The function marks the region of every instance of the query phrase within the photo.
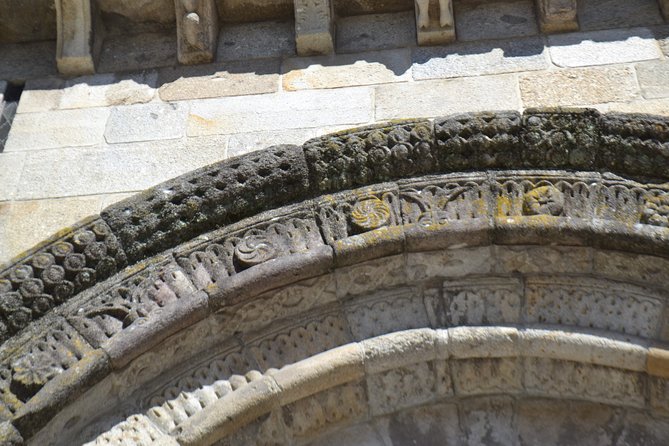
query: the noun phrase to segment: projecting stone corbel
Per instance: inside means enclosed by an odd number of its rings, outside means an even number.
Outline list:
[[[577,18],[577,0],[537,0],[537,7],[539,23],[542,32],[547,33],[553,33],[575,31],[579,29]]]
[[[90,0],[56,0],[57,26],[57,50],[56,59],[59,72],[66,75],[75,75],[90,74],[95,72],[95,64],[101,48],[103,29],[101,19],[94,2]]]
[[[219,28],[217,8],[214,0],[175,0],[178,43],[177,47],[179,64],[195,64],[212,62],[215,57],[217,45]]]
[[[330,54],[334,52],[334,16],[331,0],[294,0],[295,16],[296,49],[298,54],[302,56]]]
[[[435,45],[447,43],[455,40],[455,31],[452,0],[415,0],[417,39],[419,45]]]

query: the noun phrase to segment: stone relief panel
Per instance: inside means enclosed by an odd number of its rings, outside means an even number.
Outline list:
[[[364,299],[351,301],[347,306],[346,312],[353,336],[357,341],[380,335],[413,328],[421,328],[429,326],[429,322],[421,294],[417,288],[399,288],[381,292]]]
[[[641,222],[646,224],[663,228],[669,228],[669,192],[663,191],[653,191],[646,194],[641,215]]]
[[[611,220],[628,224],[636,224],[643,221],[642,213],[646,201],[646,197],[650,198],[650,196],[642,186],[630,182],[620,183],[622,182],[603,181],[596,198],[597,207],[595,214],[595,218]]]
[[[184,299],[197,291],[183,271],[166,256],[151,265],[144,265],[144,269],[135,272],[131,271],[129,276],[121,276],[110,282],[104,287],[99,287],[84,295],[68,306],[66,313],[69,321],[95,348],[99,347],[119,333],[132,327],[146,323],[151,318],[159,317],[162,308],[180,299]]]
[[[632,286],[591,279],[545,277],[543,278],[528,278],[526,285],[526,304],[527,322],[532,323],[542,323],[598,328],[652,339],[658,335],[664,306],[662,297],[643,289]]]
[[[336,284],[338,297],[345,299],[386,288],[392,288],[406,283],[405,260],[404,255],[396,255],[365,262],[351,267],[337,268],[335,271]]]
[[[280,368],[286,365],[348,343],[352,341],[346,321],[337,311],[316,317],[309,317],[297,322],[293,321],[290,325],[277,328],[269,333],[265,333],[259,338],[251,337],[245,342],[249,353],[258,363],[260,370],[264,372],[272,368]]]
[[[18,347],[14,346],[12,351],[3,351],[4,360],[0,364],[0,418],[9,419],[29,400],[34,396],[49,382],[70,368],[74,366],[92,349],[73,327],[60,317],[51,317],[48,322],[48,328],[36,337],[31,337],[22,345]]]
[[[560,398],[567,398],[582,399],[607,403],[623,403],[630,406],[643,407],[645,403],[645,390],[646,386],[645,377],[639,373],[587,364],[541,358],[525,358],[525,368],[524,379],[525,389],[529,394],[548,395]]]
[[[477,358],[471,359],[451,360],[451,367],[454,387],[456,395],[471,395],[505,393],[520,393],[523,387],[522,378],[522,363],[520,359],[514,358]]]
[[[368,415],[367,396],[363,385],[358,383],[351,383],[333,388],[283,407],[283,416],[288,438],[295,440],[303,440],[340,424],[356,422],[367,419]]]
[[[445,318],[448,326],[475,325],[521,324],[521,309],[523,297],[523,285],[519,279],[486,277],[473,279],[466,281],[446,281],[443,285],[444,308],[446,312]]]
[[[431,279],[439,278],[460,277],[470,275],[481,275],[490,273],[494,262],[493,257],[493,250],[491,246],[484,246],[484,247],[444,250],[429,252],[421,252],[409,253],[407,256],[407,272],[409,280],[421,282]]]
[[[370,128],[346,134],[336,134],[308,141],[304,146],[305,156],[310,169],[311,184],[320,192],[327,192],[347,189],[409,176],[430,173],[435,170],[436,164],[432,151],[433,131],[431,122],[426,121],[406,123],[392,126]]]
[[[507,111],[494,113],[469,113],[435,120],[436,148],[439,162],[443,169],[447,169],[451,171],[466,170],[476,167],[481,168],[498,168],[505,167],[512,168],[518,166],[521,159],[520,155],[516,149],[520,140],[521,124],[521,115],[514,111]]]
[[[40,318],[54,307],[68,300],[73,296],[108,278],[126,265],[126,256],[109,227],[102,220],[94,220],[43,246],[20,262],[0,273],[0,343],[25,327],[31,322]]]
[[[241,230],[227,229],[210,235],[206,241],[198,240],[181,248],[175,255],[179,264],[191,278],[198,289],[204,289],[213,284],[224,281],[226,278],[259,264],[285,256],[298,253],[305,253],[316,246],[323,245],[322,237],[310,211],[296,211],[282,217],[261,221],[250,228],[248,224],[240,224]]]

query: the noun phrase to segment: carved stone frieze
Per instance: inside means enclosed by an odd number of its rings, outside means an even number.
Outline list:
[[[665,192],[662,192],[657,195],[649,195],[646,197],[644,207],[641,218],[642,223],[660,227],[669,228],[669,193]]]
[[[518,279],[488,277],[472,279],[468,281],[459,280],[447,281],[443,283],[444,308],[446,312],[445,316],[448,326],[476,325],[516,324],[521,322],[522,285]]]
[[[45,314],[55,307],[67,301],[73,296],[110,277],[126,264],[126,256],[109,227],[101,220],[93,220],[69,232],[42,245],[20,261],[0,273],[0,340],[5,340]]]

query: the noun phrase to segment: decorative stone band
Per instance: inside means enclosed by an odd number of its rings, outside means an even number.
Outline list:
[[[669,122],[653,116],[600,115],[593,111],[533,111],[520,115],[513,112],[488,113],[375,126],[308,141],[303,147],[279,146],[209,166],[156,187],[116,205],[39,245],[0,272],[0,312],[4,343],[0,348],[0,419],[10,421],[29,439],[66,406],[107,376],[128,371],[136,359],[161,346],[168,337],[187,331],[202,321],[218,320],[216,341],[227,342],[242,332],[246,338],[284,318],[295,318],[324,305],[346,307],[346,322],[335,316],[327,323],[335,333],[313,353],[403,328],[512,324],[595,327],[617,336],[637,336],[650,342],[668,342],[666,291],[669,282],[668,175]],[[254,360],[264,372],[305,358],[263,352],[265,339],[249,337],[244,343],[257,342]],[[384,325],[383,318],[370,325],[364,308],[382,309],[406,326]],[[141,379],[134,377],[123,384],[145,382],[167,370],[170,360],[163,356]],[[397,309],[373,293],[391,287]],[[352,296],[372,295],[364,305],[351,303]]]
[[[277,423],[276,419],[264,417],[272,412],[284,413],[278,416],[293,435],[321,429],[329,424],[359,423],[368,417],[463,396],[505,393],[549,398],[586,400],[624,407],[645,407],[644,387],[639,378],[640,373],[667,378],[669,363],[666,350],[649,349],[634,343],[608,339],[583,333],[498,327],[459,327],[446,330],[421,329],[398,332],[335,348],[259,376],[248,384],[222,397],[177,426],[172,432],[180,445],[197,446],[211,445],[224,438],[242,435],[245,428],[258,429],[256,419],[265,424]],[[91,444],[102,444],[120,437],[113,429]],[[565,394],[560,382],[560,373],[565,373],[571,389]],[[487,388],[472,388],[473,383],[480,385],[482,379],[488,379]],[[278,444],[288,444],[290,440],[276,437]],[[311,407],[315,412],[312,417],[303,411]],[[137,425],[136,416],[124,423]],[[475,376],[483,370],[490,376]],[[324,421],[319,420],[317,413],[324,413]],[[354,391],[367,387],[369,393]],[[359,404],[363,407],[361,413],[356,412]],[[281,432],[277,425],[273,432]]]

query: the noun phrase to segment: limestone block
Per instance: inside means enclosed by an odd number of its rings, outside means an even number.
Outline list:
[[[479,278],[467,281],[444,281],[443,294],[447,325],[477,325],[500,324],[513,324],[520,323],[521,313],[522,285],[517,279],[493,278]]]
[[[417,33],[417,40],[419,45],[434,45],[445,44],[455,40],[455,24],[453,10],[452,0],[415,0],[416,27]]]
[[[294,4],[295,10],[295,34],[297,54],[301,56],[324,54],[331,54],[334,50],[334,16],[331,0],[295,0]]]
[[[640,84],[643,96],[650,99],[657,98],[669,98],[669,62],[665,60],[661,61],[654,61],[641,63],[636,65],[637,76]],[[669,5],[669,1],[666,3]]]
[[[103,29],[100,16],[97,10],[96,3],[90,0],[56,0],[57,22],[57,45],[56,58],[58,69],[62,74],[69,75],[91,74],[95,72],[95,66],[101,49]]]
[[[406,48],[414,45],[416,40],[415,17],[414,11],[403,11],[405,12],[368,15],[358,15],[343,17],[337,17],[337,41],[336,45],[337,53],[356,53],[368,51],[395,48]],[[336,2],[336,6],[342,2]]]
[[[405,258],[401,255],[397,255],[369,261],[353,266],[335,269],[335,274],[337,286],[337,296],[343,299],[352,296],[360,295],[384,288],[391,288],[406,283],[405,264]]]
[[[478,327],[454,327],[449,330],[448,350],[452,358],[460,359],[475,358],[488,358],[515,357],[519,355],[518,336],[518,332],[515,328],[493,327],[488,328]]]
[[[433,399],[436,394],[436,381],[435,364],[431,362],[423,362],[395,368],[391,370],[367,376],[367,383],[370,408],[373,415],[380,415],[390,413],[399,409],[423,404]]]
[[[653,348],[649,348],[648,355],[647,370],[649,374],[665,379],[669,379],[669,351],[663,349]]]
[[[111,114],[106,126],[105,137],[106,141],[111,144],[144,141],[150,141],[172,139],[177,139],[185,136],[188,105],[182,102],[160,103],[138,104],[111,108]]]
[[[473,395],[505,393],[510,394],[517,393],[522,390],[522,364],[521,359],[513,358],[477,358],[451,361],[453,384],[456,395]]]
[[[394,368],[424,361],[432,361],[436,356],[435,343],[435,331],[428,329],[413,330],[398,332],[365,340],[361,343],[365,353],[365,369],[367,373],[379,373]]]
[[[511,1],[472,1],[456,2],[455,19],[457,26],[457,37],[459,41],[478,41],[492,39],[514,38],[539,34],[536,20],[536,16],[532,0],[513,0]]]
[[[539,24],[542,32],[547,33],[574,31],[578,30],[577,9],[577,0],[537,0],[537,5]]]
[[[219,26],[217,9],[215,0],[175,0],[175,6],[177,22],[177,51],[178,59],[181,64],[194,64],[212,62],[215,56],[217,47]]]

